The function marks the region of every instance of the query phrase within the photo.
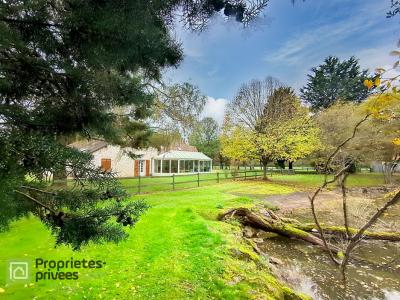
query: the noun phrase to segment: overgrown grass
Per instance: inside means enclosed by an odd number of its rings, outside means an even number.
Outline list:
[[[119,244],[87,245],[79,252],[73,252],[69,247],[63,246],[54,248],[54,239],[46,228],[35,218],[22,219],[13,223],[10,231],[0,234],[0,271],[0,286],[4,291],[0,296],[9,299],[100,299],[204,299],[208,298],[227,299],[246,299],[253,298],[282,299],[286,296],[293,295],[291,290],[276,281],[263,262],[252,251],[251,247],[240,238],[240,231],[237,225],[217,221],[215,216],[229,208],[239,206],[253,206],[257,200],[235,194],[241,191],[263,195],[293,192],[293,188],[269,182],[259,182],[233,182],[193,189],[136,196],[132,199],[142,198],[152,206],[133,229],[129,229],[129,238]],[[106,264],[102,269],[79,269],[79,280],[61,281],[41,281],[30,284],[6,284],[6,260],[20,258],[32,260],[39,258],[50,260],[69,260],[72,256],[75,260],[84,259],[104,260]]]

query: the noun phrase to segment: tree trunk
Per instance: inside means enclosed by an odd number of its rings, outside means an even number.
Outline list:
[[[400,241],[400,232],[379,232],[365,231],[362,239],[375,240],[380,240],[393,241],[395,242]],[[321,226],[325,233],[330,234],[339,235],[343,238],[346,238],[346,228],[343,226],[332,226],[321,224]],[[315,224],[311,223],[312,224],[306,224],[296,223],[291,225],[295,226],[293,227],[303,230],[307,232],[313,232],[317,233]],[[349,227],[350,234],[355,234],[359,231],[355,228]]]
[[[218,216],[218,220],[228,220],[235,217],[242,225],[252,227],[252,228],[275,233],[285,237],[299,239],[320,247],[324,250],[328,250],[325,246],[322,240],[318,237],[318,233],[315,228],[315,224],[303,224],[294,219],[280,218],[271,211],[268,211],[268,215],[255,213],[247,208],[234,208]],[[383,240],[396,242],[400,241],[400,232],[378,232],[364,231],[364,239]],[[322,224],[321,225],[325,233],[339,235],[342,237],[346,237],[346,231],[345,227],[339,226],[326,226]],[[341,250],[337,247],[333,245],[328,245],[329,249],[333,253],[338,254]],[[349,228],[350,233],[357,233],[359,229]]]
[[[280,159],[278,160],[277,161],[278,165],[281,169],[285,169],[285,160],[281,159]]]
[[[263,170],[263,180],[267,180],[268,179],[267,176],[267,162],[265,161],[262,162]]]
[[[293,163],[294,162],[290,161],[288,163],[289,170],[292,170],[293,168]]]
[[[248,226],[265,231],[270,232],[276,233],[282,236],[290,238],[294,238],[308,242],[321,248],[327,250],[324,245],[323,241],[319,238],[307,232],[297,228],[276,218],[262,216],[254,213],[247,208],[236,208],[238,209],[233,209],[219,216],[218,220],[228,219],[234,217],[239,220],[240,223],[245,226]],[[337,247],[333,246],[328,246],[332,252],[337,254],[341,250]],[[270,214],[274,215],[273,213]]]

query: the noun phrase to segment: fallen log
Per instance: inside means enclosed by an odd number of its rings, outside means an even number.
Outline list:
[[[256,213],[247,208],[236,208],[219,215],[218,220],[227,220],[233,218],[237,219],[242,225],[252,227],[252,228],[275,233],[285,237],[302,240],[317,246],[325,250],[329,250],[325,246],[322,240],[318,235],[315,224],[304,224],[294,219],[281,218],[272,212],[268,211],[265,213]],[[397,242],[400,241],[400,232],[379,232],[365,231],[363,238],[373,240],[384,240]],[[325,233],[335,235],[339,235],[344,238],[346,238],[346,228],[342,226],[331,226],[320,224]],[[337,254],[341,252],[340,248],[333,245],[328,245],[329,249],[334,253]],[[349,232],[352,234],[356,234],[358,230],[354,228],[349,228]]]
[[[246,208],[236,208],[229,211],[223,214],[219,215],[218,220],[225,220],[233,218],[237,219],[242,225],[247,226],[266,231],[276,233],[282,236],[290,238],[294,238],[305,241],[322,248],[322,249],[327,250],[322,240],[314,235],[301,229],[297,228],[291,224],[284,222],[274,214],[270,217],[265,216],[254,213],[250,209]],[[340,252],[340,250],[337,246],[330,245],[329,248],[332,252],[336,254]]]
[[[374,240],[381,240],[392,241],[396,242],[400,241],[400,232],[381,232],[365,231],[363,235],[363,239]],[[321,224],[321,226],[325,233],[335,235],[339,235],[344,238],[346,238],[346,228],[343,226],[333,226]],[[306,232],[317,232],[316,225],[312,223],[306,224],[298,223],[296,222],[291,225]],[[359,229],[349,227],[349,232],[353,235],[357,233]]]

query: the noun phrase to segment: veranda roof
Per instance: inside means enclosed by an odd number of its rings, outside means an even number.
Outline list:
[[[203,153],[201,152],[181,151],[169,151],[164,153],[163,153],[155,157],[154,158],[154,159],[161,160],[213,160],[207,156]]]

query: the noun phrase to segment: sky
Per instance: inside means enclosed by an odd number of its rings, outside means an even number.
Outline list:
[[[358,58],[362,67],[373,71],[378,67],[387,67],[392,65],[395,60],[388,52],[396,49],[396,44],[400,36],[400,16],[388,19],[385,14],[390,8],[390,0],[297,0],[293,6],[291,0],[270,0],[270,4],[263,12],[263,17],[255,24],[246,29],[238,22],[224,20],[220,15],[212,19],[207,30],[200,33],[195,33],[178,26],[175,33],[177,39],[182,43],[184,59],[178,68],[168,69],[164,75],[171,82],[189,82],[198,86],[208,99],[203,115],[214,117],[221,125],[226,104],[233,98],[240,85],[254,79],[262,79],[267,76],[273,76],[298,91],[306,83],[307,75],[312,67],[320,65],[327,56],[333,55],[345,60],[354,55]]]

